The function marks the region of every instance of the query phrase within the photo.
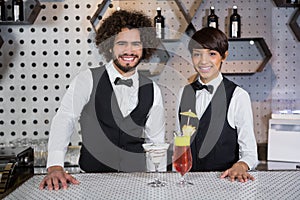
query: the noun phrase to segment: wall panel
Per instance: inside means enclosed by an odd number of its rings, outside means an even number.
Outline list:
[[[98,54],[93,42],[94,32],[89,20],[97,8],[98,0],[78,1],[80,0],[48,1],[40,1],[44,7],[33,25],[0,25],[0,32],[1,36],[5,42],[0,51],[0,139],[2,143],[8,142],[17,138],[41,138],[48,137],[51,120],[69,83],[80,70],[97,66],[104,61]],[[262,72],[254,74],[236,75],[226,76],[236,82],[250,93],[254,115],[256,139],[258,143],[265,143],[267,139],[268,121],[272,111],[280,109],[299,109],[300,105],[299,95],[299,44],[288,26],[288,22],[296,8],[277,8],[273,2],[268,0],[226,1],[203,1],[183,0],[180,5],[192,19],[192,23],[197,30],[205,25],[210,6],[214,5],[219,19],[220,29],[228,34],[228,21],[232,6],[237,4],[239,13],[242,17],[242,37],[263,37],[271,50],[273,57]],[[194,74],[187,48],[188,36],[182,36],[188,24],[175,1],[168,0],[126,1],[113,1],[114,9],[119,6],[123,9],[131,9],[144,10],[152,19],[156,12],[156,7],[162,7],[162,13],[166,18],[167,28],[174,29],[179,35],[180,42],[166,43],[165,47],[170,51],[170,58],[160,74],[151,78],[159,84],[162,90],[166,109],[167,129],[166,141],[171,141],[175,124],[176,106],[178,102],[177,93],[180,87],[187,83],[187,78]],[[81,139],[76,134],[72,144],[77,144]]]

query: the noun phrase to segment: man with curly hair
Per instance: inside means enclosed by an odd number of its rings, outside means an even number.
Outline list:
[[[46,187],[50,190],[66,189],[69,183],[78,185],[79,181],[64,171],[64,157],[77,120],[79,119],[82,137],[82,145],[80,154],[79,165],[82,171],[89,172],[118,172],[145,171],[149,168],[142,145],[144,143],[163,143],[165,134],[165,120],[163,103],[160,89],[156,83],[138,73],[137,67],[142,60],[146,60],[150,58],[158,44],[150,18],[140,12],[120,10],[115,12],[104,20],[95,37],[99,51],[105,58],[107,62],[104,66],[88,69],[78,74],[72,82],[63,98],[60,106],[52,121],[49,138],[47,168],[48,173],[40,184],[40,190]]]

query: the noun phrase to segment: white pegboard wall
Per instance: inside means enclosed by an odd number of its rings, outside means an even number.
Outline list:
[[[273,61],[274,78],[272,92],[273,96],[272,97],[272,110],[281,110],[286,109],[291,110],[300,109],[300,100],[299,87],[300,83],[299,74],[299,70],[300,56],[299,58],[300,47],[299,43],[292,32],[289,26],[286,22],[290,20],[294,13],[295,13],[296,9],[292,8],[274,8],[272,14],[275,19],[272,24],[273,30],[273,56],[274,54]]]
[[[48,137],[51,119],[54,115],[62,97],[66,90],[70,82],[79,71],[92,66],[97,66],[99,62],[97,58],[97,51],[92,44],[93,40],[90,36],[92,30],[91,25],[88,20],[90,15],[96,10],[98,4],[94,1],[85,1],[85,5],[77,1],[69,1],[68,3],[64,2],[49,3],[43,2],[43,8],[40,13],[34,24],[30,26],[1,26],[1,33],[7,42],[1,49],[1,95],[2,99],[1,112],[1,141],[7,142],[17,138],[31,137],[36,138]]]
[[[96,11],[99,1],[87,1],[83,2],[71,0],[62,2],[41,1],[43,8],[33,25],[29,26],[1,26],[1,33],[3,33],[5,41],[11,41],[1,48],[6,50],[1,52],[1,63],[2,87],[1,92],[4,97],[13,97],[3,99],[3,103],[1,111],[3,128],[1,129],[0,136],[7,142],[17,138],[31,137],[36,138],[48,137],[51,120],[55,113],[59,105],[60,101],[70,82],[79,71],[89,67],[98,66],[99,60],[101,60],[93,43],[94,36],[93,29],[89,21],[91,17]],[[142,10],[148,14],[152,19],[156,14],[156,7],[162,7],[164,15],[167,16],[166,21],[170,29],[174,29],[178,32],[184,32],[187,25],[184,17],[179,11],[177,4],[173,1],[113,1],[114,7],[107,12],[113,12],[118,6],[122,9],[133,9]],[[191,14],[196,11],[200,1],[184,6]],[[23,72],[22,78],[18,77],[20,72]],[[20,95],[22,99],[14,98]],[[148,10],[142,9],[147,5]],[[168,92],[164,92],[166,98]],[[167,101],[165,105],[169,105]]]
[[[80,0],[48,1],[44,0],[40,2],[44,6],[33,25],[20,26],[0,25],[0,33],[5,42],[0,51],[0,142],[6,142],[14,139],[27,137],[34,138],[41,138],[48,137],[51,120],[69,83],[79,71],[91,67],[98,66],[103,59],[98,55],[98,51],[93,43],[94,37],[93,29],[89,21],[101,1],[95,0],[78,1]],[[291,102],[293,108],[299,108],[299,92],[295,89],[299,84],[298,71],[299,55],[299,44],[287,26],[288,21],[294,12],[294,8],[277,8],[272,1],[264,0],[258,0],[236,1],[232,0],[222,1],[210,1],[182,0],[181,4],[182,8],[193,17],[192,22],[197,30],[204,26],[210,5],[214,5],[219,19],[220,29],[227,34],[228,20],[233,5],[238,5],[238,11],[242,17],[242,37],[263,37],[271,50],[273,57],[262,72],[256,74],[228,76],[246,90],[250,94],[254,116],[256,140],[260,143],[267,142],[267,122],[270,117],[270,113],[274,110],[283,108],[287,104],[275,102]],[[167,65],[159,76],[151,77],[160,85],[163,94],[167,120],[167,141],[172,140],[176,113],[175,108],[178,102],[176,95],[180,87],[187,82],[187,78],[194,74],[189,55],[186,48],[187,40],[180,43],[170,43],[166,44],[172,53]],[[125,1],[113,1],[114,5],[118,6],[122,9],[133,9],[142,10],[147,13],[150,17],[154,17],[158,6],[162,7],[162,13],[166,18],[167,28],[174,29],[178,32],[184,32],[187,24],[175,1],[168,0],[146,1]],[[80,138],[74,138],[74,144],[78,142]]]

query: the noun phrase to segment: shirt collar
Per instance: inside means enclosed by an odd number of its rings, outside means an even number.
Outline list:
[[[133,81],[133,87],[138,87],[138,76],[137,69],[135,69],[135,73],[131,76],[127,77],[122,76],[117,70],[114,66],[113,61],[110,61],[109,63],[105,65],[109,78],[111,83],[114,84],[114,82],[117,77],[119,77],[123,79],[127,79],[131,78]]]
[[[220,84],[222,82],[223,78],[222,74],[219,72],[218,76],[214,79],[207,83],[203,83],[200,78],[199,76],[198,79],[198,80],[201,84],[206,85],[212,85],[214,88],[213,93],[213,95]]]

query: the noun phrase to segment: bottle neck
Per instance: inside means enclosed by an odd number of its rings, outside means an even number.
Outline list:
[[[237,9],[233,9],[233,14],[237,14]]]
[[[161,16],[161,10],[157,10],[157,15],[160,16]]]
[[[214,15],[215,13],[214,9],[211,9],[211,15]]]

